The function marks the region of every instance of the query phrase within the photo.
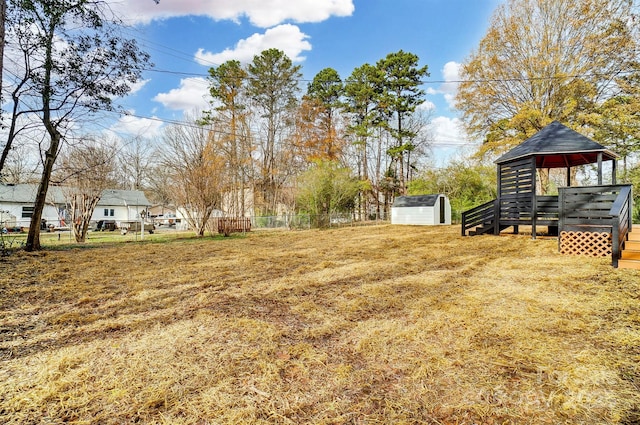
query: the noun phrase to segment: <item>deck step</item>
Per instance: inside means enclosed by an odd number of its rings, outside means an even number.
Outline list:
[[[640,269],[640,231],[636,229],[628,234],[628,239],[625,243],[625,248],[622,250],[620,259],[618,261],[618,268],[629,269]]]
[[[640,241],[640,231],[638,230],[637,230],[630,232],[628,235],[628,240],[631,241]]]
[[[640,241],[632,240],[627,240],[625,243],[625,249],[630,250],[640,250]]]
[[[640,250],[636,250],[624,249],[621,253],[621,258],[623,259],[640,260]]]
[[[636,269],[640,270],[640,260],[628,259],[619,259],[618,262],[618,268],[625,269]]]

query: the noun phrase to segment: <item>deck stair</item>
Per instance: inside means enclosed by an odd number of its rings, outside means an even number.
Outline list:
[[[473,230],[469,231],[469,236],[472,236],[484,234],[493,234],[495,230],[495,226],[493,221],[489,221],[484,223]],[[501,232],[503,230],[510,226],[503,225],[498,226]]]
[[[631,231],[628,235],[628,240],[624,243],[624,248],[621,253],[621,257],[618,261],[618,268],[636,269],[640,269],[640,229],[636,229]]]

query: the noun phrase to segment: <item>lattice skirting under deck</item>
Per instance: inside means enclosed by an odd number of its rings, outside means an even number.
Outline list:
[[[612,238],[610,233],[597,232],[562,231],[560,235],[560,254],[595,256],[593,257],[606,256],[612,255]]]

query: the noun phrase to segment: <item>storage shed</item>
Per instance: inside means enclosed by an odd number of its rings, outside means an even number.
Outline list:
[[[404,196],[397,197],[394,202],[391,209],[391,224],[412,225],[451,225],[451,208],[449,200],[444,194],[432,194],[430,195]]]

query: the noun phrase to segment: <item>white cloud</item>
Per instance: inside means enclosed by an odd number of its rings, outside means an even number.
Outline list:
[[[162,120],[154,118],[156,117],[148,118],[137,117],[130,115],[124,115],[108,130],[112,133],[121,137],[132,136],[143,136],[149,138],[151,138],[159,136],[163,124]]]
[[[445,99],[450,107],[454,107],[455,97],[457,93],[459,85],[461,64],[451,61],[446,63],[442,71],[443,77],[446,82],[439,88],[444,94]]]
[[[309,37],[300,31],[297,26],[289,24],[285,24],[267,30],[264,34],[260,34],[256,33],[249,37],[239,41],[233,49],[226,49],[219,53],[212,53],[199,49],[195,56],[195,60],[200,64],[209,66],[214,65],[218,65],[228,60],[237,60],[243,63],[247,63],[251,61],[254,56],[269,48],[276,48],[283,51],[292,61],[297,62],[303,61],[304,57],[300,55],[304,51],[311,50],[311,44],[305,40]]]
[[[429,112],[434,111],[437,109],[435,104],[432,102],[428,100],[426,100],[416,108],[418,109],[416,110]]]
[[[455,97],[457,93],[459,85],[461,64],[453,61],[451,61],[446,63],[441,71],[444,81],[437,89],[430,87],[426,89],[426,93],[430,95],[443,95],[450,108],[455,108]]]
[[[458,118],[452,118],[443,116],[439,116],[432,119],[429,125],[429,130],[433,139],[433,145],[452,146],[463,146],[469,144],[467,136],[463,128],[461,120]]]
[[[454,118],[443,116],[438,116],[431,120],[428,130],[431,137],[431,148],[434,155],[433,158],[439,166],[444,166],[455,158],[466,157],[471,153],[476,150],[479,144],[478,141],[470,140],[463,127],[462,122],[459,118]]]
[[[128,95],[132,95],[136,93],[142,89],[145,85],[151,81],[150,79],[145,79],[147,80],[140,80],[135,83],[131,84],[131,89]]]
[[[342,17],[351,15],[355,9],[353,0],[201,0],[162,0],[156,5],[150,0],[123,1],[119,0],[109,0],[111,8],[118,14],[139,23],[147,23],[154,20],[185,16],[207,16],[215,20],[229,20],[238,21],[245,16],[255,26],[265,28],[271,27],[290,20],[297,23],[320,22],[334,16]]]
[[[167,108],[174,110],[179,110],[187,112],[206,109],[209,105],[208,101],[205,97],[208,85],[206,78],[196,77],[181,79],[179,88],[172,89],[167,93],[160,93],[153,98],[153,100],[160,103]]]

